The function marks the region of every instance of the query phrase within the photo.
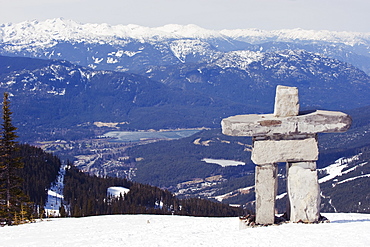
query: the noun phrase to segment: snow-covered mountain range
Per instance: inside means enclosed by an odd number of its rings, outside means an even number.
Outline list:
[[[314,41],[321,41],[337,43],[342,43],[348,45],[365,45],[370,43],[370,33],[347,32],[303,30],[304,29],[289,29],[268,31],[255,29],[217,30],[208,30],[192,24],[188,25],[169,24],[161,27],[150,28],[132,24],[127,25],[87,24],[78,23],[74,21],[61,18],[56,18],[43,21],[27,21],[15,24],[11,23],[6,23],[1,25],[0,37],[3,43],[16,43],[20,41],[33,42],[39,45],[51,45],[56,41],[67,41],[97,43],[101,41],[107,41],[136,39],[145,42],[152,42],[176,39],[213,39],[222,38],[226,40],[237,40],[255,44],[274,41],[275,42]]]
[[[113,101],[108,103],[109,98],[104,97],[98,103],[99,90],[92,94],[93,85],[92,81],[99,82],[108,95],[124,89],[120,95],[131,92],[128,98],[132,106],[127,107],[128,100],[122,101],[116,113],[107,115],[121,116],[126,119],[91,119],[87,121],[104,121],[135,122],[128,116],[140,97],[149,98],[150,106],[158,106],[158,101],[162,104],[173,104],[169,97],[159,98],[169,93],[168,88],[195,98],[194,92],[207,100],[200,105],[209,107],[211,101],[222,103],[224,106],[233,104],[232,111],[218,110],[222,115],[240,113],[239,109],[246,108],[245,112],[267,111],[271,108],[276,84],[299,87],[302,106],[308,108],[345,109],[369,105],[370,80],[368,74],[370,70],[370,33],[316,31],[299,29],[268,31],[251,29],[239,30],[209,30],[193,25],[169,25],[153,28],[131,25],[85,24],[59,18],[42,21],[30,21],[14,24],[9,23],[0,25],[0,55],[5,56],[65,60],[63,61],[51,61],[44,65],[38,60],[19,60],[9,65],[10,60],[3,57],[0,77],[2,90],[8,90],[16,97],[22,95],[32,95],[39,104],[41,96],[51,100],[50,96],[67,98],[72,97],[73,105],[77,116],[81,116],[81,109],[89,109],[95,111],[100,108],[91,105],[110,105],[114,107]],[[119,78],[128,76],[114,72],[128,72],[142,75],[131,80],[136,83],[126,83],[124,87],[118,86],[123,81]],[[156,87],[162,94],[152,95],[154,91],[148,87],[135,87],[139,85],[153,85],[158,82],[169,87]],[[211,115],[207,122],[218,124],[221,116]],[[106,81],[115,81],[116,86],[108,87],[101,84],[102,78]],[[87,98],[96,101],[89,103],[76,103],[76,94],[81,100]],[[148,78],[155,82],[137,82]],[[65,101],[61,100],[61,104],[66,109]],[[138,122],[154,122],[142,119]],[[180,127],[171,125],[165,126],[160,127]],[[190,98],[184,102],[194,102]],[[98,117],[92,112],[88,115]],[[203,126],[204,122],[195,121]],[[120,109],[131,109],[124,112]]]
[[[261,53],[289,49],[302,49],[351,63],[366,72],[370,71],[368,63],[370,59],[370,33],[319,31],[297,29],[268,31],[252,29],[234,30],[209,30],[193,25],[177,25],[173,24],[152,28],[134,25],[82,24],[73,21],[60,18],[43,21],[28,21],[15,24],[7,23],[0,26],[0,55],[21,56],[55,59],[64,59],[83,66],[88,66],[92,68],[136,72],[152,65],[170,65],[189,62],[211,62],[221,58],[233,66],[244,66],[238,61],[243,60],[251,62],[261,57]]]
[[[299,86],[302,108],[348,109],[369,105],[370,78],[366,72],[370,73],[370,34],[364,33],[294,30],[263,31],[259,30],[208,30],[192,25],[170,25],[154,28],[132,25],[82,24],[60,18],[43,21],[30,21],[14,24],[0,24],[0,68],[1,90],[7,90],[27,106],[32,105],[35,111],[30,114],[28,110],[18,110],[22,116],[29,116],[24,122],[41,124],[44,115],[47,122],[56,117],[64,120],[63,125],[71,119],[77,124],[98,121],[136,122],[141,124],[130,128],[216,127],[222,117],[232,114],[267,112],[271,109],[276,85]],[[149,107],[154,107],[157,114],[172,116],[159,124],[148,117]],[[36,107],[43,102],[40,98],[53,102],[46,105],[54,107]],[[198,114],[202,107],[208,107],[206,114]],[[177,110],[182,103],[186,104],[180,115]],[[102,91],[107,95],[117,95],[121,99],[103,96]],[[183,102],[173,100],[181,93]],[[217,111],[210,110],[209,105],[217,106]],[[123,74],[118,72],[134,73],[142,76]],[[190,105],[192,118],[187,118]],[[34,58],[51,60],[45,63]],[[35,114],[40,116],[35,120],[31,120]],[[101,111],[103,106],[110,111]],[[153,124],[144,127],[142,123]],[[74,117],[68,118],[72,111]],[[35,104],[28,102],[35,100]]]

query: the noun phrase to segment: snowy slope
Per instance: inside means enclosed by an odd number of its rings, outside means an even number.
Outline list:
[[[44,207],[45,211],[46,216],[60,216],[59,211],[59,210],[62,205],[62,201],[64,197],[63,195],[64,183],[64,179],[66,168],[66,164],[62,165],[60,169],[59,174],[56,180],[51,186],[48,190],[48,197]]]
[[[318,170],[320,177],[319,181],[322,193],[322,203],[324,210],[334,212],[369,212],[370,208],[369,201],[370,164],[369,160],[366,156],[366,153],[360,153],[351,157],[338,159],[333,164]]]
[[[322,172],[326,174],[325,176],[319,179],[319,183],[323,183],[334,179],[355,170],[359,167],[367,164],[367,162],[362,163],[358,165],[351,167],[350,164],[355,161],[359,159],[360,154],[349,158],[341,158],[337,160],[332,164],[322,169],[318,169],[319,172]]]
[[[123,195],[128,193],[131,190],[127,188],[114,186],[115,187],[109,187],[107,190],[107,196],[118,197],[123,196]]]
[[[239,230],[239,218],[203,218],[175,216],[145,215],[119,215],[55,219],[38,223],[0,228],[1,246],[115,246],[226,246],[295,246],[368,246],[370,239],[368,232],[370,228],[370,214],[324,214],[330,219],[332,223],[316,224],[285,224],[277,226],[254,228]]]

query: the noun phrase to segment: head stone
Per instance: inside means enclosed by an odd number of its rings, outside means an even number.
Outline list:
[[[297,116],[299,112],[299,106],[298,91],[297,87],[290,87],[278,85],[276,89],[275,103],[274,110],[274,116],[279,117]]]

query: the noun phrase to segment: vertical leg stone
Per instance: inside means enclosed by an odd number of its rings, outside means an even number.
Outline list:
[[[290,203],[290,221],[295,222],[314,222],[318,221],[320,213],[320,189],[317,176],[316,166],[316,162],[296,162],[294,163],[288,163],[288,174],[287,189],[289,197]]]
[[[265,225],[266,224],[273,224],[275,216],[275,202],[277,191],[277,164],[267,164],[263,165],[256,165],[255,180],[256,206],[256,223]]]

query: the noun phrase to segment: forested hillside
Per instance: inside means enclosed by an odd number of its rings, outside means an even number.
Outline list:
[[[23,144],[18,146],[20,147],[14,154],[15,157],[21,157],[22,161],[24,164],[24,168],[18,171],[19,177],[23,179],[23,190],[33,203],[38,206],[43,207],[46,201],[47,197],[47,190],[56,179],[61,165],[61,162],[58,157],[57,157],[52,154],[44,152],[42,149],[28,145],[29,144]]]
[[[75,216],[79,217],[84,216],[110,214],[169,214],[203,216],[237,216],[242,214],[242,210],[238,208],[234,208],[225,204],[217,203],[202,199],[193,198],[181,200],[177,198],[170,192],[153,186],[130,181],[120,178],[90,176],[80,171],[73,166],[69,166],[65,174],[64,200],[65,208],[61,208],[61,212],[62,216]],[[32,203],[35,215],[34,217],[43,217],[36,212],[42,213],[42,208],[46,201],[48,189],[56,179],[61,166],[61,163],[58,157],[46,152],[39,148],[31,146],[27,144],[22,144],[14,155],[16,157],[21,157],[24,164],[24,168],[19,170],[19,175],[23,180],[23,191],[29,198]],[[113,186],[121,186],[130,189],[130,192],[120,197],[109,197],[107,194],[107,189]]]
[[[163,190],[153,186],[132,182],[125,179],[113,178],[103,178],[94,176],[90,176],[81,172],[75,167],[70,167],[66,172],[65,180],[64,197],[67,209],[64,215],[77,216],[103,215],[106,214],[171,214],[182,215],[205,216],[235,216],[242,215],[242,210],[239,208],[234,208],[225,204],[217,203],[202,199],[194,198],[180,200],[167,190]],[[119,197],[107,197],[107,188],[113,186],[121,186],[131,189],[128,193]]]

